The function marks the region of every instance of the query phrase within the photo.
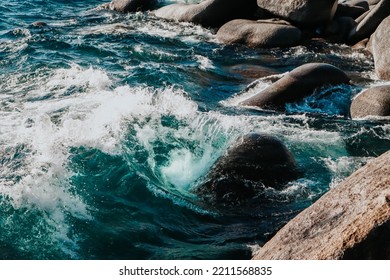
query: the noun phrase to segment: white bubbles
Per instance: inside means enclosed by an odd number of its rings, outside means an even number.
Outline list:
[[[200,55],[195,55],[196,61],[197,59],[199,69],[204,70],[210,70],[215,69],[215,66],[214,66],[212,61],[208,58]]]

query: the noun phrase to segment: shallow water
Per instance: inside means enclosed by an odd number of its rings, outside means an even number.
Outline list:
[[[121,14],[95,8],[105,1],[89,0],[59,1],[21,1],[11,0],[0,4],[0,107],[0,259],[246,259],[251,257],[250,245],[265,243],[281,226],[370,159],[390,149],[390,121],[386,119],[351,121],[348,116],[350,101],[362,88],[384,83],[375,79],[372,59],[365,53],[351,50],[345,46],[314,43],[289,49],[255,50],[239,46],[222,46],[215,41],[214,32],[192,24],[168,22],[158,19],[147,13]],[[216,161],[239,136],[251,132],[269,133],[283,140],[294,155],[304,176],[288,185],[284,191],[267,189],[250,209],[242,207],[219,209],[206,204],[193,192]],[[320,89],[312,96],[297,104],[289,104],[284,114],[236,106],[239,100],[269,85],[272,78],[307,62],[327,62],[339,67],[352,76],[356,85]],[[36,21],[44,21],[48,26],[36,27],[31,24]]]

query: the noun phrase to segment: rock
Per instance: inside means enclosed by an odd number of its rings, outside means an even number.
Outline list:
[[[252,97],[240,103],[240,105],[255,106],[266,109],[279,110],[284,110],[286,103],[296,102],[313,93],[315,89],[327,85],[348,84],[350,80],[348,76],[341,70],[333,65],[322,63],[310,63],[299,67],[290,72],[264,90]]]
[[[390,221],[390,151],[377,158],[372,160],[341,183],[332,189],[311,206],[302,212],[281,229],[277,234],[260,249],[253,253],[253,259],[269,259],[288,260],[292,259],[305,260],[339,259],[343,257],[343,253],[365,242],[370,236],[375,231],[382,225]],[[384,240],[372,240],[377,243],[384,243]],[[382,252],[386,250],[390,248],[382,248]],[[361,254],[367,254],[363,250]],[[358,257],[364,258],[364,255]]]
[[[219,27],[227,22],[237,18],[244,19],[251,19],[257,10],[256,0],[206,0],[198,4],[174,4],[163,7],[153,12],[155,16],[166,19],[171,20],[196,23],[206,27]]]
[[[316,0],[257,0],[257,3],[260,8],[264,9],[277,16],[297,24],[306,26],[309,25],[320,25],[328,23],[332,20],[337,8],[338,2],[337,0],[324,0],[320,1]]]
[[[383,86],[379,86],[368,89],[364,91],[358,95],[353,99],[350,110],[352,118],[363,118],[369,116],[390,116],[390,85]]]
[[[368,44],[369,40],[367,37],[366,39],[364,39],[360,41],[351,47],[352,49],[357,50],[362,50],[366,49]]]
[[[329,41],[335,43],[344,43],[346,42],[351,31],[357,25],[353,18],[349,17],[337,17],[326,29],[324,33],[324,37]]]
[[[35,21],[37,22],[33,22],[31,25],[35,27],[45,27],[49,25],[45,22],[41,21]]]
[[[343,260],[390,260],[390,239],[388,238],[390,235],[390,220],[384,224],[374,228],[362,242],[351,248],[346,250],[341,258]]]
[[[216,36],[219,42],[226,44],[235,44],[237,43],[246,45],[250,47],[257,48],[288,47],[297,45],[301,39],[301,31],[297,28],[289,24],[288,22],[280,20],[263,20],[255,21],[238,19],[229,22],[222,26],[218,31]]]
[[[381,0],[367,0],[368,4],[371,6],[378,4]]]
[[[357,27],[352,30],[349,35],[349,40],[348,38],[350,44],[354,44],[363,39],[368,38],[372,35],[380,24],[386,17],[390,16],[390,1],[386,0],[382,0],[377,4],[366,14],[362,15],[362,19],[357,19],[358,24]]]
[[[227,70],[231,73],[235,75],[239,75],[240,77],[251,81],[261,78],[277,74],[279,74],[274,68],[257,65],[245,64],[238,64],[227,68]]]
[[[257,134],[253,133],[244,136],[239,139],[236,144],[229,148],[226,154],[219,159],[207,176],[207,181],[195,191],[198,195],[214,203],[231,204],[239,204],[246,200],[255,196],[258,188],[271,187],[278,189],[283,188],[286,183],[297,178],[300,174],[294,159],[291,153],[282,142],[275,137],[265,134]]]
[[[367,3],[366,7],[358,6],[353,6],[348,3],[350,2],[348,2],[345,4],[339,4],[335,15],[336,19],[338,17],[350,17],[354,19],[358,18],[360,16],[369,10],[369,6],[368,3],[364,1],[366,3]]]
[[[390,15],[381,23],[375,32],[372,37],[372,45],[371,47],[374,58],[375,68],[376,73],[379,78],[385,80],[390,80],[390,39],[389,35],[390,25]],[[390,3],[390,1],[387,2]]]
[[[114,0],[109,4],[109,9],[124,13],[129,12],[146,11],[152,9],[157,4],[157,0]]]

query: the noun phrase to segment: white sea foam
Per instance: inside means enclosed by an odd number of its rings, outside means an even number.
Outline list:
[[[202,70],[206,70],[215,69],[215,66],[214,66],[212,61],[208,58],[200,55],[195,55],[195,57],[199,65],[198,67]]]
[[[19,170],[12,170],[22,179],[18,181],[0,176],[0,194],[9,198],[15,208],[31,208],[47,213],[47,221],[55,230],[52,234],[56,240],[68,240],[69,245],[66,249],[72,251],[78,242],[70,235],[70,225],[67,225],[67,215],[81,219],[93,219],[93,210],[73,188],[69,180],[73,174],[68,165],[70,147],[84,146],[98,149],[108,154],[124,156],[131,168],[136,167],[138,172],[145,172],[144,176],[154,182],[151,176],[155,176],[154,192],[191,208],[189,201],[192,197],[191,190],[208,171],[214,163],[240,135],[252,132],[267,133],[280,137],[293,151],[305,151],[309,156],[320,157],[326,154],[333,158],[346,155],[343,139],[339,133],[312,129],[307,125],[308,117],[303,115],[297,116],[233,116],[215,112],[200,112],[196,103],[188,98],[185,92],[174,87],[159,89],[146,87],[116,86],[116,81],[103,70],[72,65],[70,68],[57,70],[46,76],[39,73],[30,77],[17,77],[5,87],[20,87],[24,89],[23,101],[19,104],[9,102],[7,106],[0,109],[1,118],[8,124],[1,127],[0,142],[1,148],[10,147],[20,144],[28,146],[30,151]],[[307,180],[303,183],[296,182],[287,189],[285,194],[289,196],[300,195],[310,189],[311,182]],[[145,152],[147,160],[141,163],[136,161],[138,152]],[[128,135],[134,135],[130,145],[125,144]],[[0,95],[0,101],[9,100],[9,95]],[[163,123],[163,118],[170,118],[167,123]],[[158,151],[157,147],[163,147],[163,151]],[[335,175],[340,171],[332,171]]]
[[[342,181],[343,181],[345,177],[349,175],[354,171],[366,164],[370,159],[369,157],[342,157],[334,159],[328,157],[322,159],[326,167],[332,172],[333,176],[332,181],[330,185],[330,189],[334,187]]]
[[[133,13],[117,18],[111,19],[109,23],[105,24],[101,24],[94,26],[89,26],[78,29],[74,31],[74,35],[82,35],[82,36],[94,34],[132,35],[137,34],[143,34],[155,37],[163,38],[176,39],[186,42],[192,43],[205,42],[203,41],[213,42],[216,40],[211,31],[198,25],[186,22],[179,22],[163,21],[150,14],[142,13]]]
[[[1,111],[2,120],[8,120],[6,127],[1,126],[0,145],[4,148],[22,144],[28,146],[31,151],[27,155],[25,160],[18,170],[12,171],[22,178],[14,181],[1,175],[0,182],[0,192],[1,196],[8,198],[15,208],[31,208],[47,213],[47,221],[58,230],[53,233],[53,238],[69,239],[66,215],[82,219],[91,219],[90,209],[79,196],[75,194],[69,181],[72,174],[68,167],[69,148],[73,147],[86,146],[99,149],[106,153],[116,154],[121,151],[120,144],[126,123],[135,118],[164,114],[180,118],[196,111],[196,105],[188,100],[181,91],[165,90],[157,90],[146,88],[132,88],[125,86],[111,89],[112,82],[105,72],[91,68],[85,69],[73,64],[71,68],[58,70],[44,81],[39,78],[39,85],[27,94],[25,101],[17,111]],[[49,91],[57,98],[35,99],[39,93]],[[81,89],[69,95],[63,94],[75,87]],[[52,116],[58,114],[58,119],[54,122]],[[28,119],[29,125],[24,125]],[[29,83],[36,83],[33,79]]]

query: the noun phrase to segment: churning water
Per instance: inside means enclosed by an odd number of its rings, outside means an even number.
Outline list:
[[[214,31],[193,24],[169,22],[154,17],[148,13],[121,14],[96,8],[105,1],[96,0],[48,1],[30,0],[26,1],[11,0],[0,3],[0,153],[0,259],[245,259],[251,256],[250,246],[264,243],[284,224],[372,157],[390,149],[390,120],[353,121],[348,118],[350,101],[362,88],[381,83],[374,78],[372,59],[366,54],[341,46],[315,43],[289,49],[256,50],[238,46],[222,46],[215,41]],[[254,209],[220,209],[209,206],[193,192],[216,161],[239,136],[251,132],[271,133],[283,140],[294,155],[304,176],[288,185],[284,191],[267,189]],[[239,107],[238,100],[268,86],[273,78],[306,62],[328,62],[343,69],[355,79],[357,86],[340,86],[320,89],[312,96],[299,103],[289,104],[283,114]],[[33,26],[35,21],[45,21],[46,26]]]

